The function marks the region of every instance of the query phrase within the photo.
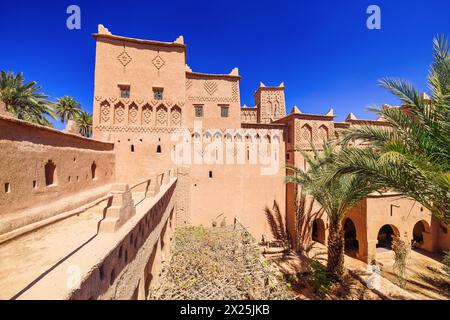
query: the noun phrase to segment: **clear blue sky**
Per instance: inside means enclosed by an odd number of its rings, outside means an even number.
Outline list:
[[[307,113],[325,113],[330,106],[334,108],[339,120],[343,120],[349,112],[353,112],[360,118],[374,118],[366,109],[369,105],[396,104],[396,99],[377,86],[377,79],[388,76],[410,79],[420,90],[427,90],[426,77],[431,60],[432,38],[439,33],[450,35],[450,0],[380,0],[254,1],[180,1],[176,0],[152,1],[131,0],[121,1],[0,1],[0,69],[24,73],[27,80],[36,80],[52,99],[66,95],[74,96],[87,110],[92,111],[95,41],[91,36],[97,29],[97,24],[102,23],[114,34],[154,40],[172,41],[182,33],[188,46],[187,61],[194,71],[213,73],[227,73],[234,67],[238,67],[241,75],[241,103],[253,106],[253,93],[261,80],[268,86],[285,82],[288,112],[294,104]],[[81,7],[81,30],[70,31],[66,27],[66,9],[71,3]],[[368,30],[366,8],[373,3],[381,7],[382,30]]]

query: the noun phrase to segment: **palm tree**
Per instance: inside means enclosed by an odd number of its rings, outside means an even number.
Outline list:
[[[57,99],[56,108],[56,113],[62,123],[66,122],[69,120],[75,120],[77,116],[80,112],[80,104],[72,97],[68,96],[64,96],[64,97]]]
[[[32,81],[24,84],[24,78],[22,73],[15,74],[12,72],[6,72],[2,70],[0,74],[0,99],[5,105],[7,110],[19,119],[36,123],[47,126],[52,126],[52,124],[47,117],[55,118],[53,104],[46,99],[49,97],[39,91],[41,87],[36,85],[36,82]]]
[[[429,98],[426,94],[420,94],[412,85],[405,81],[390,79],[385,79],[380,81],[382,87],[386,88],[401,100],[402,104],[401,108],[385,107],[371,110],[379,115],[390,126],[384,127],[364,125],[347,130],[342,142],[347,145],[350,141],[362,141],[369,142],[373,147],[369,149],[345,148],[336,162],[336,174],[352,173],[386,186],[404,194],[414,199],[430,210],[438,219],[447,224],[450,222],[450,49],[447,40],[442,36],[434,39],[433,62],[429,73],[428,82],[431,93]]]
[[[298,150],[302,155],[310,168],[307,172],[293,166],[287,166],[290,173],[286,178],[287,183],[294,183],[302,186],[304,191],[311,195],[322,207],[328,217],[329,223],[329,233],[327,247],[328,258],[327,261],[327,271],[331,279],[336,280],[341,280],[344,272],[344,246],[345,242],[342,222],[349,210],[355,206],[358,202],[377,189],[373,184],[369,183],[361,176],[352,174],[340,175],[333,174],[334,171],[333,164],[337,155],[334,151],[336,144],[324,143],[324,150],[320,153],[313,144],[311,144],[312,154],[302,150]]]
[[[267,206],[265,207],[264,212],[266,216],[267,221],[271,229],[272,234],[275,240],[284,246],[289,245],[289,238],[287,228],[285,224],[277,201],[274,200],[273,209],[271,209]]]
[[[80,131],[80,134],[86,137],[91,137],[92,135],[92,114],[89,113],[85,111],[80,111],[76,117],[76,122],[78,127]]]

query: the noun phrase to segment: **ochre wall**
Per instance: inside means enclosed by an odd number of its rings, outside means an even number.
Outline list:
[[[278,159],[273,161],[275,170],[268,175],[262,170],[268,167],[259,160],[252,164],[246,153],[247,147],[252,143],[250,139],[246,139],[246,130],[242,136],[244,147],[243,164],[238,164],[235,156],[235,164],[216,164],[218,163],[192,165],[190,171],[190,201],[190,224],[210,226],[215,222],[220,225],[224,218],[226,224],[231,224],[236,216],[258,241],[263,235],[266,239],[272,237],[264,212],[265,205],[272,209],[275,200],[278,202],[282,215],[286,215],[286,186],[284,180],[285,174],[283,130],[273,130],[271,136],[272,145],[277,138],[280,146],[275,147],[277,155],[270,153],[272,159]],[[236,147],[240,138],[234,136],[231,141]],[[257,133],[262,131],[255,130],[253,140]],[[208,175],[211,170],[212,178]],[[224,155],[227,149],[225,144]]]
[[[0,116],[0,148],[1,152],[0,161],[0,220],[7,218],[10,214],[19,210],[46,204],[52,201],[113,182],[115,178],[115,158],[113,150],[113,144],[92,140],[14,119]],[[53,185],[46,186],[45,173],[45,165],[50,159],[56,166],[55,181]],[[96,167],[95,180],[91,175],[91,167],[94,162]],[[9,192],[6,193],[5,184],[9,184]]]

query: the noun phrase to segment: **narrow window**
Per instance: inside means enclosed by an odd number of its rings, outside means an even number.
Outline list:
[[[213,174],[212,171],[209,171],[209,178],[213,178]]]
[[[229,117],[229,106],[225,105],[221,106],[220,105],[221,111],[221,116],[222,118],[226,118]]]
[[[203,117],[203,106],[199,105],[194,107],[195,109],[195,117],[199,118]]]
[[[126,85],[120,85],[119,87],[120,93],[120,97],[122,98],[126,98],[126,99],[130,98],[130,86]]]
[[[134,145],[131,145],[131,152],[134,152]]]
[[[92,180],[95,180],[96,176],[96,166],[97,168],[95,161],[94,161],[91,166],[91,174]]]
[[[163,88],[155,88],[157,87],[153,88],[154,96],[154,100],[163,100]]]
[[[52,160],[48,160],[48,161],[45,166],[45,176],[46,186],[56,185],[55,173],[56,171],[56,166],[53,162]]]
[[[35,179],[33,182],[33,187],[34,189],[37,188],[37,182]]]
[[[162,153],[161,149],[161,145],[158,145],[157,147],[157,151],[155,152],[159,153]]]
[[[10,193],[11,189],[10,188],[10,183],[5,183],[4,187],[5,193]]]

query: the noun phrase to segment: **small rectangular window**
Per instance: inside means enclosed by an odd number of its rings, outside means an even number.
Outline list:
[[[124,86],[119,86],[120,92],[120,97],[123,98],[128,98],[126,99],[130,98],[130,86],[128,86],[122,85]]]
[[[229,117],[229,106],[220,106],[221,110],[221,116],[222,118],[226,118]]]
[[[155,88],[157,87],[153,88],[154,96],[154,100],[163,100],[163,88]]]
[[[5,193],[10,193],[11,189],[10,188],[10,183],[5,183],[4,187]]]
[[[203,117],[203,106],[196,106],[194,107],[195,109],[195,117],[199,118],[202,117]]]

